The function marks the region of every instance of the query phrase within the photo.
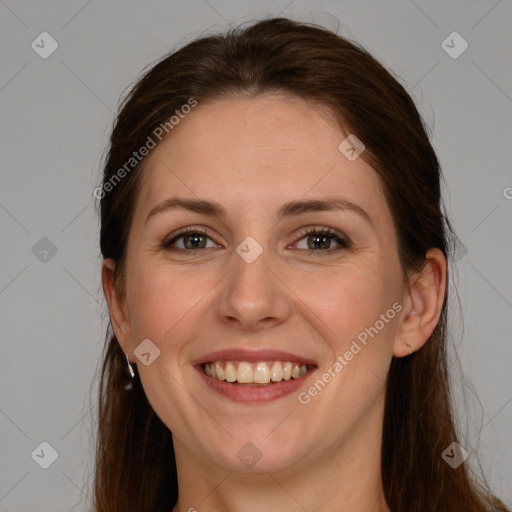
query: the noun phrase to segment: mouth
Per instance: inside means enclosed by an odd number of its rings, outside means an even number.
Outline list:
[[[194,365],[207,387],[216,394],[236,402],[254,403],[272,401],[283,397],[299,390],[319,366],[313,361],[293,354],[271,350],[261,350],[257,352],[233,349],[215,352],[195,361]]]

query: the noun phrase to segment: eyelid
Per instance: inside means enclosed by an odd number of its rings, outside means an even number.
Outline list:
[[[212,240],[216,243],[210,235],[207,229],[197,226],[189,226],[182,229],[177,232],[170,235],[166,237],[163,241],[161,245],[166,249],[170,249],[172,243],[174,243],[180,238],[188,234],[192,234],[197,233],[206,236]],[[188,252],[194,252],[191,250],[184,250]]]
[[[296,237],[298,237],[294,245],[305,237],[312,234],[324,235],[328,235],[338,243],[343,249],[347,249],[352,246],[352,242],[349,237],[342,232],[335,229],[327,226],[315,225],[304,227],[301,231]],[[332,249],[315,251],[311,250],[306,252],[329,254],[341,250],[340,248],[336,248]]]
[[[312,225],[302,228],[302,229],[297,236],[303,237],[304,236],[312,233],[327,234],[338,237],[342,239],[348,243],[351,243],[350,239],[342,232],[336,229],[327,226],[317,225]]]

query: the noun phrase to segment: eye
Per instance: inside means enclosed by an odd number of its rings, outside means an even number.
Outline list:
[[[348,238],[338,231],[325,227],[311,227],[301,233],[299,241],[295,245],[299,244],[300,241],[306,240],[306,247],[299,247],[300,250],[309,250],[309,252],[315,252],[330,253],[344,249],[350,248],[351,244]],[[207,231],[194,227],[189,227],[162,243],[162,248],[171,251],[188,251],[188,252],[215,247],[219,247],[208,235]],[[340,246],[333,249],[331,246],[333,242]],[[214,244],[207,247],[208,239]]]
[[[207,239],[211,239],[207,234],[207,232],[198,228],[190,227],[185,229],[169,240],[163,242],[162,247],[168,250],[172,250],[193,251],[201,249],[206,249],[217,246],[214,242],[214,246],[207,247]],[[177,243],[179,241],[182,243]]]
[[[327,253],[329,253],[340,250],[350,248],[351,244],[348,238],[338,231],[325,227],[311,227],[302,233],[299,242],[296,243],[297,246],[301,240],[305,240],[306,244],[306,247],[299,247],[299,249]],[[333,242],[337,243],[340,247],[333,249],[331,246]]]

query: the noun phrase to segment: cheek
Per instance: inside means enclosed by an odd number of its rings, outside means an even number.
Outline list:
[[[327,339],[331,340],[332,348],[339,352],[362,332],[367,328],[371,326],[390,308],[397,297],[382,268],[378,266],[359,268],[351,266],[344,268],[333,269],[321,276],[307,277],[299,279],[300,287],[297,291],[297,295],[304,298],[304,303],[323,323]]]
[[[146,265],[142,264],[133,267],[131,283],[131,293],[129,293],[129,305],[132,331],[137,342],[148,337],[159,346],[178,339],[172,335],[173,330],[193,309],[208,288],[202,276],[176,270],[171,272],[162,265]]]

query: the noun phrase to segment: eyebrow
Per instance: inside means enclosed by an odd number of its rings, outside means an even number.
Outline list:
[[[323,211],[351,211],[359,215],[368,222],[373,225],[373,223],[368,213],[358,205],[342,198],[334,197],[329,197],[324,199],[314,199],[293,201],[285,204],[278,210],[278,218],[283,218],[297,216],[307,213]],[[145,223],[152,217],[160,213],[180,209],[200,214],[211,217],[226,218],[227,213],[224,207],[215,201],[210,201],[199,199],[187,199],[174,197],[166,200],[156,205],[147,215]]]

